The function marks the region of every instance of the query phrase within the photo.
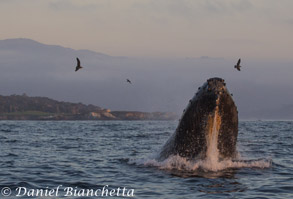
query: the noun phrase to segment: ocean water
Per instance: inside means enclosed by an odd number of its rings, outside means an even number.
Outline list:
[[[234,161],[228,160],[221,162],[206,160],[188,160],[175,156],[169,158],[162,162],[158,162],[154,158],[169,137],[174,131],[178,123],[177,121],[0,121],[0,187],[1,191],[0,198],[77,198],[81,199],[92,198],[160,198],[164,199],[207,198],[293,198],[293,121],[240,121],[239,130],[237,148],[240,157]]]

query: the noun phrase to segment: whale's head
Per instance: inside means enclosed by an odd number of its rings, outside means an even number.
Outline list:
[[[236,145],[238,133],[238,111],[231,94],[230,93],[227,88],[224,79],[216,77],[208,79],[206,83],[200,88],[198,92],[192,100],[195,104],[190,104],[192,108],[190,110],[190,114],[193,114],[194,122],[198,122],[198,117],[202,117],[201,118],[202,127],[204,128],[206,145],[205,155],[209,155],[209,146],[213,140],[211,139],[216,139],[217,141],[216,146],[219,153],[219,157],[223,158],[230,157],[234,157],[236,154]]]
[[[207,102],[211,104],[214,104],[221,96],[225,96],[226,95],[231,96],[231,95],[226,87],[226,83],[225,83],[224,79],[223,79],[216,77],[215,78],[211,78],[206,81],[203,85],[203,86],[198,88],[198,92],[196,94],[191,100],[191,102],[199,99],[206,98]]]
[[[191,118],[195,119],[195,117],[201,117],[203,120],[205,115],[214,115],[215,111],[223,115],[234,115],[236,110],[237,114],[237,109],[233,100],[232,96],[228,90],[225,82],[223,78],[214,77],[216,78],[211,78],[206,81],[201,87],[199,87],[197,92],[191,100],[190,100],[188,105],[183,114],[182,119],[186,117],[186,119]]]
[[[175,145],[172,147],[164,147],[169,150],[162,151],[162,155],[169,153],[176,154],[183,157],[193,158],[198,156],[205,158],[210,152],[210,146],[213,144],[216,148],[220,158],[234,157],[236,153],[236,144],[238,132],[238,113],[237,108],[229,92],[223,79],[215,77],[209,79],[200,87],[199,87],[197,92],[189,102],[181,118],[175,133],[171,139],[167,143],[167,145]]]
[[[204,89],[208,89],[207,90],[208,93],[213,93],[218,95],[223,93],[223,92],[227,91],[226,84],[224,80],[225,79],[217,78],[211,78],[207,80],[206,84],[204,84]]]

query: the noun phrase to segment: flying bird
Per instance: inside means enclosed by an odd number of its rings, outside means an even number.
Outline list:
[[[241,60],[240,58],[237,63],[238,64],[233,67],[236,68],[239,72],[240,70],[240,66],[241,68],[240,64]]]
[[[133,83],[128,79],[127,78],[127,82],[131,84]]]
[[[75,72],[82,68],[84,68],[80,65],[80,61],[79,58],[76,58],[77,62],[77,66],[76,67]]]

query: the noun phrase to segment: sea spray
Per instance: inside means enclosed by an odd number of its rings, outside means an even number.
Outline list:
[[[254,160],[248,160],[236,159],[238,160],[226,159],[221,161],[215,162],[212,166],[210,161],[205,159],[201,160],[200,159],[194,160],[189,159],[181,157],[178,155],[170,155],[167,159],[163,161],[159,161],[153,158],[131,159],[127,162],[130,164],[133,164],[141,166],[154,167],[165,170],[173,170],[186,171],[191,172],[201,170],[205,172],[216,172],[221,171],[226,169],[245,168],[260,168],[258,169],[270,168],[272,164],[272,160],[267,158],[260,159]]]

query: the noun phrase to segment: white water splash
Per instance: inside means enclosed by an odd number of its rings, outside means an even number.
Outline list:
[[[172,170],[172,169],[188,171],[195,171],[199,170],[199,169],[207,172],[210,171],[216,172],[219,171],[232,168],[259,168],[261,169],[266,168],[270,168],[272,164],[272,160],[270,159],[247,160],[234,160],[228,159],[226,160],[213,162],[211,165],[211,161],[205,159],[203,160],[189,160],[180,156],[176,155],[177,156],[171,156],[165,160],[161,162],[153,158],[140,159],[134,160],[129,160],[129,164],[133,164],[145,166],[153,166],[162,169]]]

